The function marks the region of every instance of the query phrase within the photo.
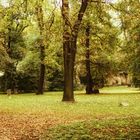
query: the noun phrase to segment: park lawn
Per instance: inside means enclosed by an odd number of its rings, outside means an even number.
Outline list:
[[[62,92],[48,92],[43,95],[36,96],[35,94],[28,94],[12,95],[10,98],[6,95],[0,95],[0,139],[9,138],[10,140],[15,139],[35,140],[39,139],[66,139],[99,139],[104,137],[108,139],[123,138],[131,139],[132,138],[137,138],[140,134],[140,92],[138,89],[123,87],[114,87],[108,88],[108,87],[101,90],[101,95],[85,95],[83,91],[79,91],[75,92],[75,103],[67,103],[61,102],[62,96]],[[123,102],[127,102],[128,106],[124,107],[119,104]]]

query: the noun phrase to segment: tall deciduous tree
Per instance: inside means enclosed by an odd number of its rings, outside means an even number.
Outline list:
[[[18,63],[23,57],[24,56],[25,44],[24,40],[23,35],[24,30],[28,27],[28,23],[26,19],[26,15],[23,14],[23,10],[24,8],[23,3],[13,1],[13,3],[10,3],[9,1],[9,6],[7,7],[1,7],[1,15],[3,19],[1,23],[5,26],[1,26],[0,28],[0,32],[2,33],[4,41],[3,45],[4,49],[5,47],[6,53],[10,59],[9,63],[6,64],[5,69],[5,73],[3,81],[3,88],[4,90],[11,89],[13,94],[17,87],[16,82],[17,84],[17,72],[16,70]],[[21,5],[20,7],[18,6]]]
[[[56,5],[53,10],[53,8],[52,8],[49,18],[45,19],[46,17],[44,13],[46,12],[44,8],[43,9],[43,4],[47,4],[42,0],[37,0],[36,5],[36,15],[38,24],[39,32],[40,39],[39,40],[40,56],[40,71],[38,85],[38,89],[37,94],[43,94],[44,90],[44,86],[45,74],[46,69],[45,66],[45,55],[46,57],[45,50],[49,47],[50,43],[50,39],[51,41],[50,37],[52,36],[51,33],[51,28],[54,22],[54,18],[55,16],[54,12],[56,8]]]
[[[118,13],[118,18],[120,21],[121,41],[122,41],[120,50],[122,51],[121,55],[123,56],[123,61],[120,60],[120,55],[119,57],[120,63],[123,67],[123,69],[132,76],[132,79],[133,85],[138,86],[140,86],[140,75],[139,77],[140,69],[140,59],[139,55],[140,51],[140,19],[140,1],[138,0],[131,0],[133,1],[127,0],[129,1],[121,1],[115,5],[111,5],[111,6],[116,13]]]
[[[44,62],[45,58],[45,47],[43,43],[43,36],[44,26],[43,13],[42,4],[43,0],[39,1],[37,1],[36,12],[36,13],[38,24],[40,36],[39,47],[40,45],[40,72],[39,76],[38,89],[37,94],[43,94],[44,79],[45,77],[45,66]]]
[[[87,80],[86,85],[86,94],[90,94],[94,91],[92,89],[93,85],[93,82],[91,74],[90,61],[90,48],[89,50],[90,44],[90,28],[91,28],[89,23],[87,23],[86,32],[86,40],[85,44],[86,50],[86,82]]]
[[[74,66],[75,60],[76,51],[77,47],[76,46],[79,28],[81,24],[83,16],[89,3],[89,0],[82,0],[80,9],[78,13],[77,19],[75,20],[74,25],[71,24],[70,19],[70,13],[69,0],[62,0],[62,13],[64,24],[63,40],[63,44],[64,60],[64,92],[62,101],[74,101],[73,83]]]

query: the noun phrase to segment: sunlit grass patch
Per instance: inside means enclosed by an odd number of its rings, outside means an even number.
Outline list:
[[[10,98],[6,95],[0,95],[0,105],[1,111],[8,111],[18,113],[23,113],[21,112],[28,113],[44,113],[51,112],[55,114],[58,116],[66,115],[66,118],[70,118],[68,117],[71,116],[78,118],[79,117],[85,118],[82,116],[86,116],[92,119],[92,117],[105,116],[112,116],[117,115],[115,116],[124,115],[140,115],[140,100],[139,102],[140,96],[140,92],[135,89],[124,87],[114,87],[110,88],[105,88],[101,90],[101,95],[87,95],[82,91],[79,95],[78,92],[75,93],[75,98],[76,102],[74,103],[67,103],[61,102],[62,98],[62,92],[48,92],[43,95],[37,96],[34,94],[26,94],[12,95]],[[129,106],[125,107],[120,106],[121,101],[122,102],[127,102]],[[113,93],[106,93],[107,91]]]

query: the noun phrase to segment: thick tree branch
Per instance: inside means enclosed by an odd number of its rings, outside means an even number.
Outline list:
[[[72,35],[77,36],[80,24],[81,24],[82,20],[83,17],[86,9],[88,5],[88,2],[91,0],[82,0],[82,2],[78,15],[77,19],[74,24],[72,31],[72,33],[75,33]]]

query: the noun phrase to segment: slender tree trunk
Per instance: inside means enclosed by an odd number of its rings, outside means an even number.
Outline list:
[[[91,28],[89,23],[87,23],[86,32],[86,44],[85,42],[86,50],[86,73],[87,71],[86,78],[87,81],[86,86],[86,94],[96,94],[100,92],[98,91],[100,90],[96,89],[93,88],[94,84],[91,73],[91,69],[90,56],[90,28]]]
[[[7,89],[11,89],[12,94],[14,94],[15,88],[15,83],[16,73],[16,69],[14,65],[14,63],[10,62],[7,64],[7,67],[5,71],[6,75],[6,82],[5,80],[6,84],[5,83],[6,87],[5,85],[5,91],[7,91]],[[9,30],[8,42],[7,47],[7,51],[8,55],[12,58],[11,43],[11,30],[9,27],[8,31]]]
[[[64,24],[63,31],[63,44],[64,62],[64,90],[63,97],[62,101],[74,101],[73,81],[74,80],[73,75],[74,71],[74,67],[76,51],[77,46],[76,46],[78,34],[79,28],[81,24],[83,16],[87,7],[88,3],[89,0],[84,0],[81,2],[81,6],[78,15],[77,20],[75,22],[74,26],[72,26],[69,17],[70,19],[69,6],[69,0],[62,0],[62,13]]]
[[[45,74],[45,66],[44,62],[45,56],[45,47],[44,46],[40,46],[40,57],[41,61],[40,68],[39,80],[38,85],[38,90],[37,95],[42,94],[43,94],[44,90],[44,86]]]
[[[39,94],[43,94],[44,90],[44,86],[45,72],[45,66],[44,62],[45,58],[45,47],[43,41],[43,36],[44,38],[43,34],[44,26],[43,15],[42,2],[40,1],[37,3],[36,12],[38,22],[38,26],[40,31],[40,43],[39,41],[40,45],[40,70],[39,77],[38,86],[38,90],[36,94],[39,95]]]
[[[86,86],[86,94],[92,94],[93,92],[92,87],[93,89],[93,82],[91,74],[90,61],[90,26],[91,25],[87,24],[86,31],[86,44],[85,42],[86,48],[86,73],[87,71],[86,78],[87,81]]]
[[[38,86],[38,90],[37,95],[42,94],[43,94],[44,90],[44,81],[45,77],[44,79],[45,75],[45,66],[46,65],[42,64],[40,66],[40,76]]]

